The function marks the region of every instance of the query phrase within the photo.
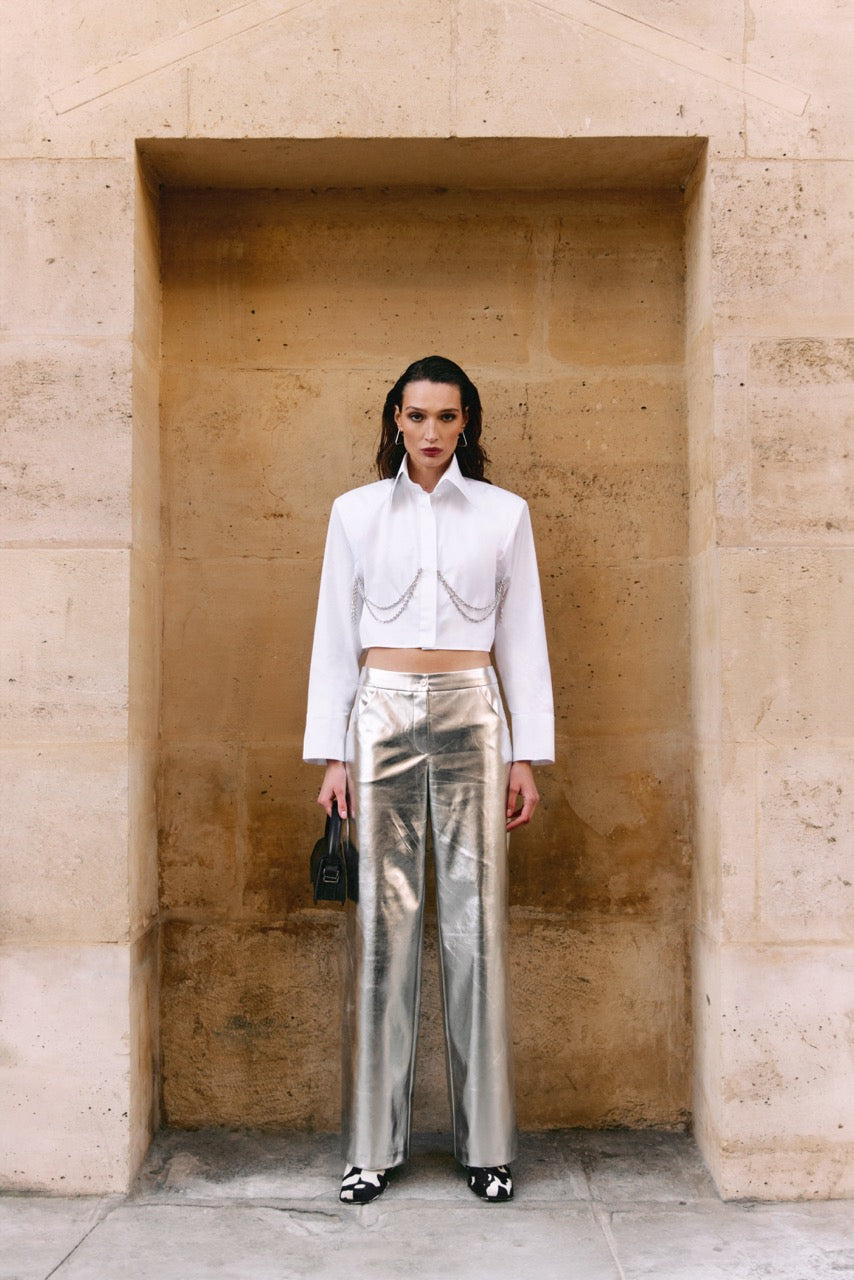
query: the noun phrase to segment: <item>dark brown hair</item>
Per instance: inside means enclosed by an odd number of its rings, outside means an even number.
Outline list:
[[[403,392],[408,384],[419,381],[456,386],[459,390],[462,408],[468,415],[464,433],[467,445],[460,439],[455,454],[462,474],[470,479],[485,480],[484,470],[489,460],[480,443],[482,424],[482,406],[477,388],[458,364],[444,357],[434,355],[416,360],[403,373],[388,393],[383,409],[381,437],[376,459],[377,469],[381,479],[392,478],[397,474],[406,451],[402,439],[396,443],[398,429],[395,420],[395,410],[402,408]]]

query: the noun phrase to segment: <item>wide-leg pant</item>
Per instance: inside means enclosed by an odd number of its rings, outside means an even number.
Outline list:
[[[516,1138],[507,990],[507,845],[505,799],[510,740],[494,670],[482,669],[425,675],[365,669],[355,701],[348,736],[348,775],[359,860],[359,901],[348,916],[348,981],[344,1025],[343,1122],[346,1161],[367,1168],[389,1168],[407,1159],[419,1007],[427,823],[431,826],[435,863],[440,954],[448,1071],[456,1158],[466,1165],[493,1166],[514,1159]]]

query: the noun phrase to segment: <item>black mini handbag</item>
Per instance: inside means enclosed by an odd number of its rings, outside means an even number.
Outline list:
[[[326,820],[324,836],[315,843],[310,859],[310,875],[315,902],[324,901],[345,902],[348,897],[354,902],[358,902],[358,853],[348,838],[346,842],[342,841],[342,822],[336,805],[333,801],[332,813]]]

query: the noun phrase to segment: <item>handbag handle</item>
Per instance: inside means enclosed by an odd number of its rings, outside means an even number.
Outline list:
[[[334,798],[331,814],[327,817],[325,831],[327,846],[327,852],[330,854],[334,853],[336,846],[340,846],[342,821],[337,807],[337,803]]]

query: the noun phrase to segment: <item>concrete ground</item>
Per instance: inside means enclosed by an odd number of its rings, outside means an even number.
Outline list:
[[[246,1280],[282,1280],[305,1277],[386,1280],[636,1280],[841,1280],[854,1274],[854,1209],[849,1201],[772,1204],[721,1202],[690,1138],[673,1133],[572,1131],[524,1135],[516,1166],[516,1199],[507,1206],[483,1205],[468,1190],[443,1138],[419,1137],[410,1164],[395,1174],[382,1200],[357,1210],[336,1201],[340,1164],[337,1139],[326,1136],[164,1131],[157,1137],[135,1189],[129,1197],[72,1198],[8,1195],[0,1197],[0,1280]]]

